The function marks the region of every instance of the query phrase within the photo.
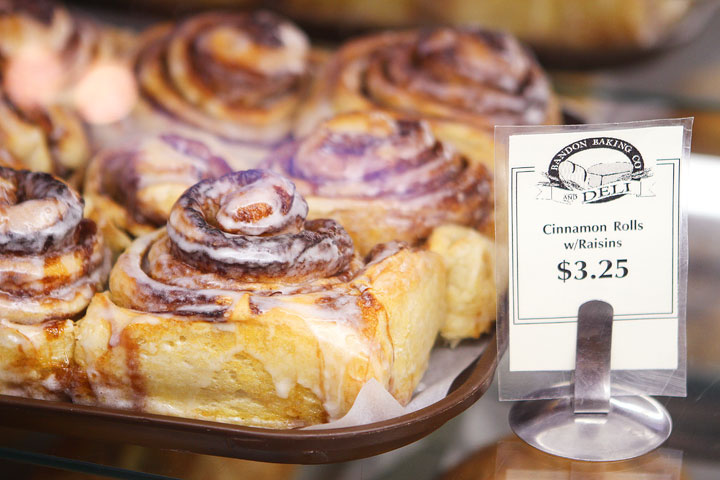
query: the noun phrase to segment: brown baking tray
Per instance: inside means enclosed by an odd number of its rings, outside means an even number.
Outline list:
[[[341,462],[377,455],[403,446],[423,438],[469,407],[485,393],[492,381],[497,362],[497,348],[494,334],[482,354],[456,378],[447,396],[436,403],[412,413],[384,421],[355,427],[319,430],[284,430],[266,429],[105,408],[76,405],[65,402],[47,401],[0,395],[0,425],[104,441],[135,444],[149,447],[182,450],[197,453],[279,463],[314,464]]]

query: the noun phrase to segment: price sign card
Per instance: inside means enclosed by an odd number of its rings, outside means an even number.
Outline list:
[[[686,230],[681,201],[683,168],[689,149],[690,119],[638,123],[571,127],[497,127],[496,138],[498,239],[506,248],[499,259],[501,286],[507,284],[500,316],[507,347],[505,368],[510,372],[570,371],[575,369],[576,324],[579,305],[590,300],[604,300],[614,307],[611,364],[613,370],[676,371],[684,362],[684,325],[686,253]]]

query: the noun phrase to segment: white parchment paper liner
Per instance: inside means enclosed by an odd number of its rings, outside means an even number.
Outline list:
[[[480,340],[461,344],[454,348],[447,346],[436,346],[431,353],[428,368],[416,390],[410,403],[406,406],[402,406],[380,383],[373,379],[369,381],[363,386],[355,400],[354,404],[345,416],[329,423],[316,425],[304,428],[309,430],[326,429],[349,427],[387,420],[419,410],[444,398],[456,377],[476,359],[486,348],[489,340],[485,338]]]

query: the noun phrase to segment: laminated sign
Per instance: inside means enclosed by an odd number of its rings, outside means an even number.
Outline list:
[[[560,127],[496,127],[496,175],[499,302],[499,337],[505,350],[501,363],[501,397],[508,399],[527,399],[531,390],[567,379],[575,365],[576,325],[579,306],[590,299],[609,302],[614,310],[611,361],[614,386],[625,379],[649,394],[683,395],[685,382],[685,334],[684,325],[687,249],[682,183],[683,172],[689,151],[691,118],[621,124]],[[542,372],[529,381],[531,372]]]

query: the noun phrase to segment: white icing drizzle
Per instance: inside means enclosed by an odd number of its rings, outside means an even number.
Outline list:
[[[322,303],[300,303],[293,300],[293,295],[283,296],[267,296],[254,294],[250,297],[250,301],[258,310],[260,314],[264,314],[273,309],[285,310],[302,318],[311,318],[319,321],[339,323],[347,323],[358,327],[362,318],[362,310],[357,304],[358,297],[347,293],[323,292],[314,294],[310,298],[326,298],[330,302]]]
[[[228,173],[229,169],[222,158],[213,155],[209,148],[200,141],[170,133],[144,139],[138,151],[138,160],[142,165],[138,179],[138,190],[157,185],[170,184],[178,184],[192,186],[200,180],[214,175],[216,169],[223,173]]]
[[[47,320],[73,318],[85,309],[93,295],[104,282],[110,269],[110,259],[94,224],[88,220],[82,220],[82,202],[77,194],[62,182],[46,174],[0,168],[0,177],[13,179],[17,189],[14,198],[6,196],[6,200],[21,201],[11,206],[0,204],[0,290],[0,309],[5,319],[21,324],[38,324]],[[4,182],[1,189],[14,182]]]
[[[109,315],[111,330],[111,335],[108,342],[109,347],[115,347],[119,344],[122,333],[128,326],[136,324],[144,324],[157,325],[160,321],[160,319],[154,316],[146,315],[117,317],[117,315]]]
[[[219,225],[225,232],[236,234],[257,235],[277,231],[280,226],[286,224],[294,218],[303,218],[307,216],[308,208],[306,203],[295,190],[294,185],[287,179],[277,176],[265,176],[252,184],[243,186],[239,189],[229,189],[224,185],[214,184],[212,190],[221,189],[225,190],[216,218]],[[270,214],[259,219],[241,220],[236,217],[239,211],[247,210],[254,206],[265,206],[270,209]],[[283,212],[282,198],[277,194],[276,188],[288,192],[293,192],[292,205],[287,213]],[[212,198],[216,195],[208,195]]]
[[[0,177],[6,180],[0,184],[0,188],[3,198],[13,197],[13,203],[0,202],[0,248],[6,251],[15,251],[27,253],[40,253],[70,236],[74,232],[82,218],[83,204],[78,194],[62,182],[45,173],[18,171],[0,166]],[[22,200],[17,202],[19,196]]]
[[[337,216],[362,244],[365,235],[361,228],[353,224],[352,217],[377,219],[374,231],[383,233],[382,241],[397,239],[412,242],[424,240],[436,226],[449,223],[480,227],[488,223],[492,209],[492,175],[484,166],[472,161],[435,137],[427,121],[372,110],[339,114],[320,125],[308,136],[278,150],[268,163],[291,177],[301,192],[307,195],[313,210]]]
[[[55,374],[51,374],[41,381],[42,386],[49,391],[53,392],[62,391],[62,385],[58,379],[56,378]]]
[[[161,283],[148,276],[142,267],[142,260],[151,244],[157,241],[165,232],[164,228],[138,238],[131,245],[120,257],[117,262],[115,268],[120,269],[135,282],[135,289],[138,293],[137,304],[132,307],[155,313],[177,310],[177,305],[168,305],[168,301],[176,301],[182,308],[181,312],[190,315],[198,315],[203,316],[211,314],[216,317],[219,312],[222,316],[226,311],[231,311],[235,308],[235,304],[243,298],[244,293],[218,289],[184,288]],[[231,300],[229,304],[219,304],[215,301],[219,298]],[[124,292],[129,295],[134,292]]]
[[[133,397],[133,391],[124,386],[120,386],[102,381],[102,375],[92,366],[87,366],[86,371],[90,385],[94,395],[97,399],[97,404],[109,406],[113,408],[126,409],[134,409],[135,405],[135,400]],[[83,403],[84,399],[78,398],[73,398],[76,403]]]
[[[307,222],[303,231],[304,219],[308,210],[307,204],[297,192],[292,182],[269,171],[250,170],[230,174],[215,180],[206,180],[196,185],[182,195],[171,211],[167,227],[168,235],[184,261],[200,268],[211,267],[215,264],[223,264],[245,274],[259,270],[268,276],[291,278],[317,272],[323,276],[331,276],[346,268],[352,255],[352,239],[336,222],[329,220]]]
[[[302,375],[289,374],[282,363],[273,369],[273,362],[263,362],[272,377],[279,398],[286,398],[294,386],[298,384],[309,389],[319,398],[331,418],[335,418],[343,413],[345,364],[353,358],[361,358],[365,361],[371,361],[373,350],[368,341],[359,332],[362,328],[362,311],[357,303],[359,296],[341,292],[326,292],[310,295],[316,300],[322,297],[330,300],[331,305],[327,303],[312,303],[298,302],[291,296],[282,297],[254,295],[250,299],[262,315],[274,310],[279,310],[284,315],[290,316],[305,324],[317,341],[323,359],[320,363],[322,370],[319,384],[307,381]]]
[[[16,332],[23,337],[36,349],[41,349],[45,339],[44,325],[29,325],[12,322],[4,319],[0,319],[0,325],[8,329]],[[10,336],[9,338],[14,341],[19,340]]]

